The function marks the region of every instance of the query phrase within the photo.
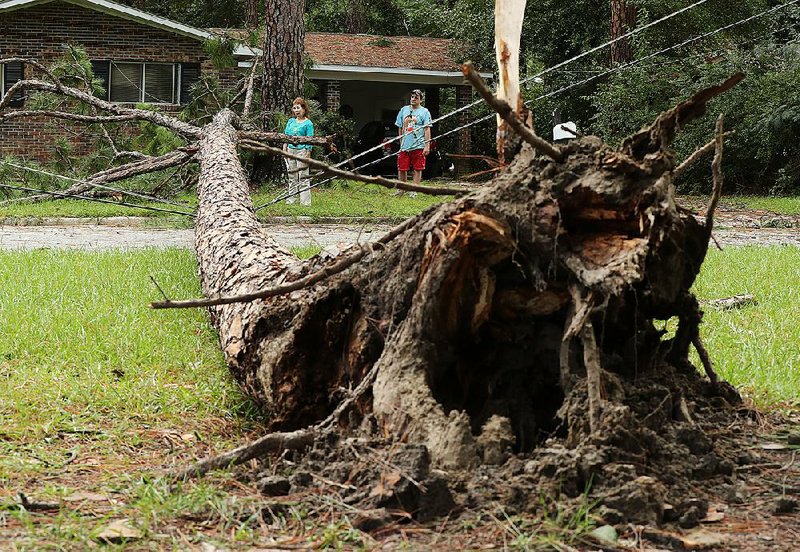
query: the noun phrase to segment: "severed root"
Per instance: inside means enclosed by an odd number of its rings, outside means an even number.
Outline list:
[[[583,345],[584,361],[587,377],[587,388],[589,403],[589,411],[590,427],[592,431],[597,430],[602,412],[601,382],[601,374],[602,370],[599,353],[591,321],[587,320],[581,331],[581,337]]]
[[[277,452],[287,450],[300,450],[311,446],[318,437],[317,433],[310,427],[292,432],[277,432],[266,435],[254,441],[222,454],[204,459],[187,468],[168,474],[169,479],[184,480],[202,476],[211,471],[241,464],[270,452]]]
[[[706,374],[711,382],[715,384],[719,381],[711,363],[710,358],[699,336],[699,330],[696,330],[695,334],[692,338],[692,343],[694,346],[702,363]]]

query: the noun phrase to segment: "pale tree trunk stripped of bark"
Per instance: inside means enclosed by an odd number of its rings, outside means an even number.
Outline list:
[[[526,4],[526,0],[497,0],[495,4],[495,52],[499,78],[496,93],[498,99],[507,103],[514,111],[517,116],[521,115],[524,107],[520,93],[519,70],[520,44]],[[502,164],[506,157],[507,124],[498,114],[497,119],[497,150],[499,159]],[[513,152],[508,152],[510,158]]]
[[[212,308],[227,363],[244,390],[263,406],[273,427],[291,431],[324,420],[341,400],[341,390],[355,387],[368,372],[376,376],[370,391],[355,402],[356,413],[374,416],[383,434],[427,445],[436,466],[463,469],[480,462],[490,420],[505,419],[511,435],[502,435],[520,451],[530,450],[553,427],[560,402],[573,386],[588,379],[592,424],[604,414],[601,387],[606,369],[624,377],[632,365],[667,356],[673,362],[687,362],[689,347],[698,339],[699,310],[689,290],[706,253],[710,229],[674,203],[672,180],[673,157],[667,149],[679,127],[703,113],[707,101],[739,80],[698,93],[613,150],[594,137],[578,138],[560,150],[559,160],[537,156],[525,145],[507,169],[484,189],[423,213],[401,234],[345,270],[287,296]],[[204,131],[200,146],[201,180],[196,240],[203,290],[208,295],[231,295],[290,282],[322,267],[324,260],[301,263],[266,236],[253,215],[244,174],[237,159],[232,114],[223,112]],[[682,320],[675,340],[663,344],[653,321],[676,316]]]

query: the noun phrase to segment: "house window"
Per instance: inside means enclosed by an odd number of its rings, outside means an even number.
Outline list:
[[[136,103],[140,102],[166,104],[176,104],[177,78],[176,64],[160,63],[141,63],[111,62],[108,87],[110,101],[121,103]]]
[[[0,101],[6,95],[13,85],[24,78],[24,65],[20,62],[11,62],[13,63],[0,64]],[[17,92],[16,97],[8,104],[12,107],[18,107],[23,105],[24,101],[22,93]]]
[[[98,96],[112,102],[121,103],[188,104],[190,88],[199,79],[200,69],[199,64],[189,63],[175,63],[121,62],[102,60],[92,60],[93,73],[102,83],[103,92]]]

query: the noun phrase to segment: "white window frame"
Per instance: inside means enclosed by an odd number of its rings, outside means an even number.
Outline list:
[[[6,64],[0,64],[0,100],[1,102],[5,95],[5,68]]]
[[[179,63],[161,62],[123,61],[117,61],[111,60],[108,75],[108,79],[109,101],[116,104],[123,104],[146,103],[153,105],[180,105],[180,78]],[[141,76],[141,87],[137,87],[139,94],[139,98],[137,102],[122,102],[116,101],[111,98],[112,83],[113,77],[113,67],[118,64],[134,64],[140,66]],[[146,69],[147,65],[154,65],[171,66],[172,70],[172,82],[171,101],[161,102],[145,101],[146,77]]]

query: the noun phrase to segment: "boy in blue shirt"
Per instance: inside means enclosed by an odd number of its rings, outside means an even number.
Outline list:
[[[431,129],[431,123],[432,119],[430,113],[426,108],[421,106],[422,96],[422,90],[416,89],[411,92],[410,104],[403,107],[398,113],[395,124],[398,128],[398,135],[402,137],[400,151],[398,158],[398,178],[402,181],[407,181],[407,174],[409,170],[413,170],[413,183],[420,184],[422,172],[425,168],[426,157],[430,151]]]

